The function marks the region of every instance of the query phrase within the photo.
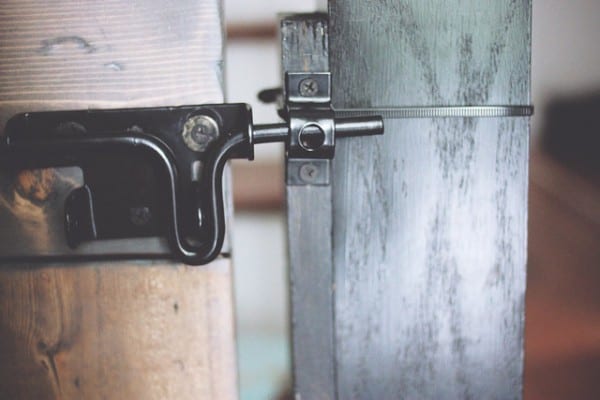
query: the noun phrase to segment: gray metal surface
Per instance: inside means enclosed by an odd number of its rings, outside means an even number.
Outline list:
[[[309,182],[311,174],[301,172],[299,163],[310,164],[311,160],[289,160],[287,196],[292,324],[294,383],[295,399],[335,399],[333,314],[332,223],[332,194],[330,186],[316,186],[329,183],[329,161],[318,160],[314,162],[319,172],[314,182]],[[316,72],[329,71],[326,15],[303,15],[286,17],[281,24],[283,72]]]
[[[528,117],[512,118],[461,118],[387,119],[385,136],[339,141],[332,169],[335,288],[336,384],[338,399],[521,399],[522,390],[524,307],[526,268]],[[379,1],[338,0],[330,3],[330,55],[334,109],[352,109],[447,106],[529,105],[530,65],[530,1],[425,0]]]

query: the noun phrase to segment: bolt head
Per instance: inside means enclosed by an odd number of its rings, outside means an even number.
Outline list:
[[[183,139],[189,149],[196,152],[204,152],[210,143],[216,139],[219,135],[219,127],[216,121],[211,117],[204,115],[197,115],[188,119],[185,124],[182,134]]]

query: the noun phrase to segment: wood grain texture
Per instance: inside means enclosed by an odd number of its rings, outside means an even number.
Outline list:
[[[46,110],[51,107],[67,109],[84,107],[101,108],[196,104],[222,101],[222,34],[220,5],[217,1],[201,0],[166,1],[140,0],[125,2],[121,0],[93,1],[64,0],[51,2],[7,0],[0,3],[0,89],[3,112],[2,127],[8,115],[26,108],[30,111]]]
[[[339,142],[333,167],[334,255],[336,297],[336,323],[337,387],[339,399],[519,399],[522,395],[524,305],[526,277],[528,118],[387,120],[384,137],[355,139]],[[530,1],[497,2],[417,0],[393,1],[338,1],[330,2],[330,37],[334,108],[404,106],[483,105],[520,105],[529,103],[530,33]]]
[[[237,399],[231,270],[230,259],[220,259],[208,266],[196,269],[168,262],[131,262],[12,265],[2,264],[0,271],[0,399]],[[214,0],[152,1],[8,1],[0,3],[0,121],[2,125],[13,113],[40,110],[157,106],[221,102],[223,98],[222,75],[222,30],[220,1]],[[50,170],[2,176],[0,195],[0,248],[20,247],[59,252],[63,242],[60,200],[77,179],[73,172]],[[123,244],[123,250],[148,249],[147,245],[128,241]]]
[[[97,264],[54,266],[32,269],[25,266],[3,267],[0,277],[0,353],[0,399],[234,399],[236,394],[232,315],[230,261],[222,259],[202,269],[162,263]]]
[[[335,399],[334,342],[334,299],[332,253],[332,193],[331,186],[307,186],[287,186],[286,191],[287,199],[292,331],[294,383],[294,391],[296,399]],[[329,70],[327,20],[325,14],[291,16],[281,21],[283,72],[320,72]]]

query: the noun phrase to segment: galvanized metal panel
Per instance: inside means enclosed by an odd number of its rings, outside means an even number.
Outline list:
[[[333,219],[334,245],[337,391],[340,399],[520,399],[522,390],[524,307],[526,268],[528,118],[387,120],[384,137],[353,139],[339,143],[333,167]],[[335,108],[477,105],[520,105],[529,103],[530,39],[530,0],[485,2],[448,0],[362,1],[339,0],[330,3],[330,54]]]

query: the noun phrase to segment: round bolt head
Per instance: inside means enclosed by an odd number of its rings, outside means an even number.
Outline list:
[[[216,121],[211,117],[204,115],[197,115],[188,119],[185,124],[182,134],[183,139],[189,149],[198,152],[204,152],[210,143],[216,139],[219,135],[219,127]]]
[[[299,92],[301,96],[306,97],[313,97],[317,95],[319,91],[319,87],[318,83],[315,79],[311,78],[306,78],[299,82]]]

